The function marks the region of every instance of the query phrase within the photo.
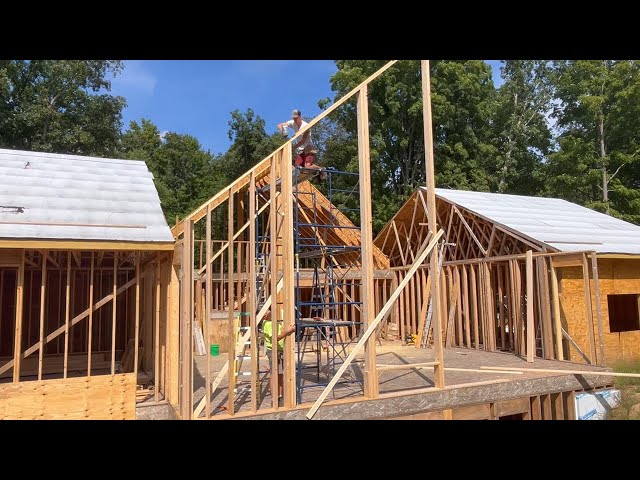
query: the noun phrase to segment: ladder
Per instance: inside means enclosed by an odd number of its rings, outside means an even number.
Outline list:
[[[260,310],[265,303],[267,299],[266,288],[267,278],[267,266],[265,258],[266,256],[262,254],[258,253],[256,256],[256,307],[258,311]]]
[[[250,353],[251,340],[247,341],[240,345],[241,340],[250,328],[250,326],[240,326],[240,316],[249,314],[249,312],[238,312],[234,318],[235,344],[240,347],[235,356],[234,361],[234,370],[236,378],[236,383],[235,394],[250,391],[251,385],[251,374],[250,363],[248,370],[243,371],[244,360],[251,360],[251,351]],[[258,402],[260,401],[260,381],[259,376],[262,372],[258,371],[258,379],[256,387]],[[259,338],[256,344],[259,352]]]
[[[433,313],[433,299],[430,299],[427,313],[427,317],[425,323],[420,347],[422,348],[426,346],[428,342],[428,338],[431,326],[431,322]],[[452,245],[456,245],[451,243],[442,242],[440,246],[439,252],[438,267],[438,278],[440,278],[442,271],[444,256],[444,250],[445,246]]]

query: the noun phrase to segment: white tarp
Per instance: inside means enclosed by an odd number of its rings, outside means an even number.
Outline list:
[[[581,420],[601,420],[606,418],[607,413],[619,403],[620,397],[620,391],[612,389],[598,391],[594,393],[580,393],[575,396],[575,407],[576,419]]]

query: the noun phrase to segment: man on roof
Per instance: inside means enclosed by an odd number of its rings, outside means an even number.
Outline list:
[[[294,151],[294,166],[321,170],[321,167],[315,165],[315,158],[318,152],[317,148],[314,146],[310,130],[306,130],[293,147]],[[285,138],[287,135],[287,128],[291,128],[296,133],[302,128],[309,124],[302,119],[300,110],[294,109],[291,114],[291,120],[276,125],[278,129]]]

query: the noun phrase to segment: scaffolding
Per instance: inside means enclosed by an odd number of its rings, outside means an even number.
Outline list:
[[[361,265],[361,246],[335,244],[335,239],[330,233],[334,231],[348,229],[359,235],[359,226],[346,225],[338,220],[338,212],[345,214],[360,209],[337,206],[336,195],[341,196],[343,201],[358,192],[358,174],[332,169],[323,169],[327,190],[328,205],[320,205],[317,190],[300,189],[301,185],[309,179],[309,175],[315,176],[319,174],[317,169],[295,168],[293,180],[295,276],[296,355],[296,384],[297,402],[302,404],[304,391],[309,388],[325,387],[348,355],[348,345],[356,340],[349,332],[356,332],[362,322],[353,318],[340,318],[345,306],[354,307],[360,311],[362,302],[339,294],[343,301],[336,300],[339,292],[345,292],[347,274]],[[351,179],[356,180],[351,189],[340,188],[336,181],[337,176],[342,177],[345,184]],[[302,279],[312,270],[311,286],[303,285]],[[340,383],[362,383],[353,374]],[[313,354],[310,362],[308,352]]]

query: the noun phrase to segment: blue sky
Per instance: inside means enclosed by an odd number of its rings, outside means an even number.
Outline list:
[[[329,83],[329,78],[336,70],[334,62],[329,60],[270,60],[240,61],[128,60],[122,73],[112,80],[112,93],[126,97],[128,105],[123,114],[124,126],[128,126],[130,121],[147,118],[154,122],[160,130],[191,134],[213,153],[223,153],[230,144],[227,134],[229,113],[235,109],[245,110],[250,107],[267,122],[267,132],[273,132],[277,123],[287,120],[292,109],[299,108],[305,118],[312,118],[318,113],[317,100],[326,97],[334,98]],[[499,61],[487,61],[493,67],[494,83],[499,86]]]

